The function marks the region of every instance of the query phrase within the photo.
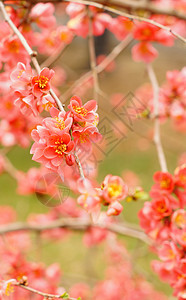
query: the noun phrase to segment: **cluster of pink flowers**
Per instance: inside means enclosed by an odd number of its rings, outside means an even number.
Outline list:
[[[178,130],[184,132],[186,131],[186,93],[185,89],[186,85],[186,69],[185,66],[182,70],[178,70],[168,71],[166,74],[166,82],[160,87],[159,98],[159,116],[162,123],[169,118],[173,121],[174,127]],[[153,93],[152,89],[149,85],[145,84],[136,91],[136,98],[140,100],[143,105],[141,105],[141,111],[143,111],[145,106],[153,115],[154,108],[153,105]]]
[[[33,160],[41,163],[47,168],[57,172],[63,179],[64,158],[68,166],[74,165],[75,161],[75,152],[79,150],[91,151],[91,143],[95,142],[102,137],[101,136],[96,126],[98,122],[98,116],[96,112],[97,108],[96,100],[91,100],[83,105],[81,99],[76,96],[71,98],[68,112],[62,112],[54,107],[50,108],[51,117],[45,118],[42,122],[42,126],[37,126],[37,129],[32,130],[32,137],[35,142],[31,149],[31,154],[33,154]]]
[[[152,187],[150,193],[153,201],[145,202],[144,206],[139,213],[140,224],[149,237],[155,241],[155,248],[161,261],[153,261],[153,267],[162,279],[168,282],[174,289],[174,295],[178,297],[179,300],[185,299],[186,291],[186,213],[185,209],[186,205],[186,166],[182,165],[175,170],[174,177],[170,173],[156,172],[154,178],[155,183]]]
[[[160,93],[160,102],[164,109],[164,111],[162,111],[162,117],[170,117],[173,121],[176,127],[177,128],[181,130],[186,130],[186,88],[185,90],[186,84],[186,68],[184,68],[180,71],[176,70],[167,72],[166,77],[167,81],[166,82],[162,87]]]
[[[130,300],[150,300],[151,298],[159,300],[167,300],[167,298],[160,293],[155,291],[151,284],[146,281],[141,275],[136,274],[133,277],[133,272],[130,255],[125,246],[118,242],[114,233],[109,233],[102,229],[99,232],[97,228],[92,227],[87,230],[84,235],[88,247],[95,245],[97,241],[105,240],[104,252],[104,256],[108,266],[105,271],[104,277],[96,281],[95,285],[91,287],[87,284],[83,282],[77,282],[70,287],[69,294],[74,299],[81,297],[81,300],[94,299],[99,300],[104,297],[110,300],[114,298],[121,300],[125,299]],[[21,299],[29,299],[31,293],[15,285],[20,283],[24,283],[33,288],[39,291],[44,291],[51,294],[62,295],[65,291],[64,287],[60,285],[61,279],[62,271],[59,265],[55,263],[46,267],[44,263],[40,262],[35,262],[26,259],[25,250],[31,249],[31,240],[28,233],[14,232],[6,236],[6,245],[1,236],[0,240],[1,250],[0,249],[1,256],[0,261],[1,265],[0,274],[0,299],[2,300],[11,297],[16,300]],[[82,210],[77,208],[75,203],[72,199],[66,202],[60,207],[56,207],[52,209],[46,214],[33,215],[29,217],[29,223],[33,225],[42,225],[61,218],[61,216],[66,217],[77,218],[81,217],[86,218]],[[0,225],[10,224],[16,220],[16,213],[11,207],[5,206],[0,206]],[[70,231],[66,229],[58,228],[42,232],[42,238],[58,239],[62,240]],[[32,300],[40,300],[44,298],[36,294],[32,294]],[[95,242],[91,244],[87,243],[88,239]],[[65,279],[65,271],[63,277]]]
[[[11,86],[14,91],[15,102],[14,102],[16,106],[18,106],[21,112],[28,115],[33,114],[36,116],[43,111],[44,107],[51,106],[55,103],[53,98],[49,94],[50,86],[50,82],[55,72],[46,68],[40,71],[39,75],[34,76],[33,72],[29,64],[25,65],[22,63],[18,63],[17,66],[11,74],[12,85]]]
[[[156,42],[164,45],[165,46],[172,46],[174,42],[174,38],[171,33],[152,24],[146,22],[142,22],[132,21],[125,17],[119,16],[115,18],[112,17],[108,14],[97,8],[90,6],[89,8],[92,15],[92,20],[93,34],[96,36],[102,35],[106,29],[110,30],[119,40],[123,40],[130,32],[135,40],[139,42],[132,49],[132,56],[135,61],[142,61],[148,63],[154,60],[158,56],[158,52],[151,43]],[[86,10],[86,6],[82,4],[70,3],[66,9],[67,14],[70,16],[70,20],[67,25],[76,35],[79,35],[86,39],[89,31],[89,18]],[[149,18],[153,21],[156,21],[165,26],[170,27],[177,32],[184,35],[185,27],[184,21],[177,20],[177,19],[171,16],[168,20],[165,16],[154,15]]]
[[[102,205],[108,207],[107,212],[107,216],[118,215],[122,212],[123,208],[123,207],[120,203],[120,201],[124,199],[127,196],[128,192],[128,188],[126,184],[124,182],[121,177],[117,176],[113,176],[109,174],[105,178],[100,188],[94,188],[90,181],[86,179],[84,180],[79,180],[78,187],[79,191],[82,195],[78,197],[77,202],[84,208],[89,212],[93,212],[92,213],[96,212],[100,210],[100,205]]]
[[[75,284],[70,290],[69,293],[71,297],[76,297],[80,296],[82,300],[91,299],[99,300],[106,299],[111,300],[115,299],[120,300],[149,300],[153,298],[155,300],[167,300],[167,297],[161,293],[155,291],[151,284],[144,279],[143,276],[136,274],[138,273],[133,274],[132,268],[132,264],[130,262],[131,257],[126,248],[115,240],[113,235],[110,239],[110,245],[108,241],[107,245],[106,243],[107,251],[105,255],[108,266],[105,272],[105,278],[102,280],[97,282],[92,291],[87,284],[80,283]]]

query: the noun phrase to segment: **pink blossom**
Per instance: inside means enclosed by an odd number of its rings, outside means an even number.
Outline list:
[[[73,96],[70,101],[70,105],[68,107],[72,114],[76,122],[92,122],[95,118],[95,113],[97,109],[97,104],[95,100],[91,100],[87,102],[87,103],[83,105],[81,99],[77,96]]]
[[[82,194],[78,197],[77,202],[77,203],[89,212],[93,211],[98,207],[100,203],[100,199],[97,191],[92,185],[90,181],[87,179],[79,179],[78,182],[78,191]]]
[[[135,62],[136,61],[142,61],[146,63],[150,63],[151,62],[157,57],[158,53],[157,51],[150,43],[146,42],[141,42],[132,47],[132,56]]]
[[[51,28],[55,26],[56,24],[56,20],[53,14],[54,12],[54,5],[51,3],[38,3],[32,8],[29,16],[31,20],[31,22],[36,22],[39,27],[42,28]]]
[[[54,74],[54,71],[52,70],[47,69],[49,68],[45,68],[43,69],[42,69],[39,75],[33,77],[31,82],[33,89],[33,94],[37,97],[39,97],[43,95],[44,94],[48,93],[50,89],[50,81]]]
[[[127,186],[123,181],[121,177],[117,176],[107,175],[104,180],[101,187],[101,191],[100,194],[102,198],[103,204],[106,205],[110,204],[116,201],[120,201],[124,199],[127,195],[128,191],[128,187]]]

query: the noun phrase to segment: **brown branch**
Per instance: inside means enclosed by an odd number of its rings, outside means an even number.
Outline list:
[[[138,11],[143,11],[148,12],[154,14],[164,15],[171,16],[181,19],[186,20],[186,16],[185,13],[183,13],[174,9],[170,8],[164,8],[154,4],[147,0],[135,1],[137,0],[112,0],[109,1],[101,0],[105,3],[103,4],[109,7],[114,7],[118,9],[132,9]],[[63,2],[63,0],[32,0],[32,3],[34,5],[38,3],[46,3],[50,2],[55,4]],[[2,1],[7,3],[5,4],[12,4],[12,0],[4,0]],[[25,0],[25,2],[30,2],[31,0]],[[99,3],[98,1],[94,1],[94,2]],[[20,4],[21,6],[21,2],[20,0]]]
[[[98,99],[99,92],[100,90],[99,85],[98,74],[96,68],[96,58],[95,47],[93,31],[93,16],[91,11],[87,6],[87,12],[89,19],[89,27],[88,40],[89,50],[90,64],[93,78],[94,88],[94,97],[97,101]]]
[[[0,234],[4,234],[12,232],[23,231],[31,231],[40,232],[57,228],[64,228],[76,231],[85,231],[90,228],[92,227],[96,228],[96,227],[104,229],[122,236],[126,236],[138,239],[151,246],[152,242],[145,233],[138,229],[136,229],[131,226],[123,224],[119,224],[113,223],[107,224],[104,222],[100,222],[92,224],[90,221],[81,219],[82,218],[64,218],[66,219],[62,219],[51,222],[49,224],[41,225],[35,225],[27,223],[12,223],[0,226]]]
[[[149,64],[147,67],[148,74],[153,88],[153,98],[154,110],[153,112],[155,121],[154,122],[154,143],[155,143],[158,155],[159,161],[161,168],[162,172],[168,172],[166,160],[161,141],[160,132],[159,110],[159,87],[158,82],[156,76],[152,67],[153,66]]]
[[[84,0],[63,0],[63,2],[71,2],[78,3],[86,5],[90,5],[104,10],[108,11],[117,15],[123,16],[133,21],[135,20],[140,21],[142,21],[153,25],[159,28],[167,31],[173,35],[178,39],[185,43],[186,43],[186,39],[182,36],[178,34],[170,28],[155,21],[147,18],[135,15],[130,14],[111,7],[109,7],[106,5],[101,4],[97,2],[90,1]]]
[[[183,42],[186,43],[186,39],[182,36],[178,34],[169,27],[163,25],[153,20],[143,17],[136,15],[129,14],[119,10],[112,7],[113,6],[118,7],[112,3],[110,4],[111,6],[99,3],[99,2],[83,0],[58,0],[50,1],[48,0],[44,1],[32,0],[32,4],[36,4],[40,2],[46,3],[49,2],[56,3],[71,2],[78,3],[86,5],[89,5],[108,11],[117,15],[120,15],[130,19],[131,20],[136,20],[146,22],[158,27],[158,28],[163,29],[167,31]],[[158,13],[160,14],[160,11],[162,11],[162,14],[171,15],[179,18],[180,17],[185,20],[186,18],[185,14],[181,14],[181,17],[179,12],[176,12],[171,10],[159,9],[159,12],[158,12],[156,7],[156,12],[154,10],[154,13]],[[127,1],[127,6],[128,4],[129,6],[129,1]],[[131,3],[134,1],[130,1]],[[132,4],[134,5],[136,5],[137,4]],[[8,3],[8,2],[9,1],[5,2]],[[154,6],[153,9],[155,9]]]
[[[18,287],[19,287],[28,291],[34,294],[40,295],[41,296],[45,298],[43,299],[61,299],[63,298],[62,295],[57,295],[45,293],[37,290],[26,285],[25,285],[18,283],[14,285]],[[67,300],[76,300],[75,298],[67,297],[69,298],[64,298]]]

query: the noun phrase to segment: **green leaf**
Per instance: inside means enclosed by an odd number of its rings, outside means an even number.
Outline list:
[[[59,297],[63,299],[68,299],[69,298],[69,294],[66,292],[65,292]]]

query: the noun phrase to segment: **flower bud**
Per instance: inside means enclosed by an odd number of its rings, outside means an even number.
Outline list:
[[[75,161],[75,158],[73,154],[68,154],[65,158],[67,165],[71,166],[74,165]]]

